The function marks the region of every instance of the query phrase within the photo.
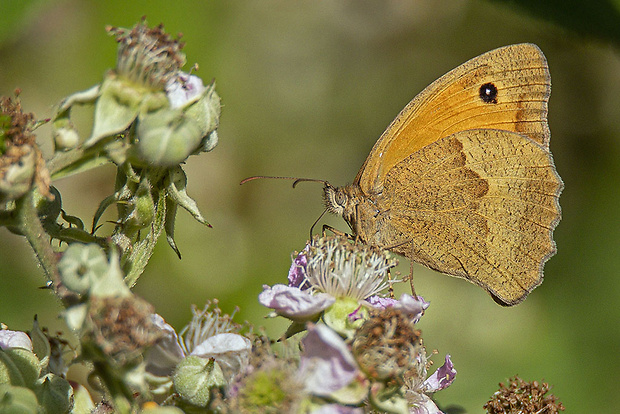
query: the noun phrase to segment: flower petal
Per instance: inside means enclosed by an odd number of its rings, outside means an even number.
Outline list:
[[[271,287],[264,285],[264,291],[259,294],[259,301],[262,305],[275,310],[279,314],[294,321],[299,322],[307,321],[312,319],[330,306],[335,302],[335,298],[323,293],[313,295],[297,288],[287,286],[282,284],[278,284]]]
[[[357,365],[346,344],[339,335],[324,325],[308,326],[308,333],[302,342],[304,348],[300,362],[300,371],[307,391],[313,394],[321,396],[328,396],[332,393],[348,385],[359,373]]]
[[[222,333],[210,337],[195,347],[191,354],[203,358],[214,358],[221,368],[224,374],[228,381],[236,374],[246,367],[249,361],[250,354],[252,347],[250,340],[240,335],[232,333]]]
[[[4,350],[14,348],[21,348],[33,351],[32,343],[30,338],[25,332],[8,330],[0,330],[0,348]]]
[[[445,358],[445,363],[439,368],[430,376],[426,380],[423,385],[425,392],[433,393],[446,388],[451,385],[454,380],[457,373],[450,358],[448,353]]]
[[[190,104],[200,98],[205,89],[201,78],[197,76],[188,74],[183,72],[179,72],[178,76],[169,81],[165,88],[168,99],[172,108],[179,108]]]
[[[444,414],[435,404],[431,398],[423,394],[420,395],[421,400],[421,404],[414,407],[410,407],[409,414]]]
[[[426,301],[420,296],[415,297],[407,294],[403,294],[398,302],[394,304],[394,307],[401,310],[410,315],[414,323],[418,322],[424,313],[425,310],[429,307],[430,303]]]
[[[377,309],[384,309],[391,306],[395,306],[394,305],[399,302],[395,299],[384,297],[378,295],[374,295],[367,298],[366,301],[367,302],[373,307]]]
[[[311,414],[363,414],[363,409],[360,407],[354,407],[337,404],[326,404],[321,406],[317,409],[311,411]]]
[[[301,286],[305,279],[306,270],[307,262],[307,257],[305,252],[301,252],[294,258],[288,273],[289,286],[294,287],[303,288]],[[309,288],[306,285],[305,288]]]
[[[158,376],[166,376],[171,375],[177,365],[185,356],[181,347],[178,341],[178,337],[173,327],[166,323],[164,319],[159,314],[153,314],[151,317],[152,322],[162,331],[162,338],[149,350],[146,361],[146,371]]]

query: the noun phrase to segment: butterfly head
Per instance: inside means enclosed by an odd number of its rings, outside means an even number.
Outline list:
[[[335,187],[326,182],[324,188],[324,193],[323,197],[326,208],[329,212],[343,217],[348,223],[353,223],[356,212],[356,206],[359,202],[359,187],[351,185],[349,185],[342,187]]]

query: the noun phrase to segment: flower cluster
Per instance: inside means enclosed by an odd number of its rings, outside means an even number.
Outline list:
[[[301,342],[303,347],[299,370],[295,377],[302,385],[307,397],[319,412],[360,412],[365,405],[387,412],[440,413],[429,396],[450,385],[455,378],[456,372],[448,354],[443,366],[427,378],[428,361],[420,331],[414,327],[430,304],[421,298],[403,294],[398,301],[384,294],[394,281],[389,279],[389,270],[397,264],[389,252],[370,246],[358,244],[341,237],[322,237],[315,237],[301,253],[294,257],[287,285],[265,286],[259,297],[260,302],[293,322],[286,335],[290,336],[307,328],[307,333]]]
[[[500,388],[483,407],[488,414],[534,414],[538,413],[555,414],[566,409],[562,403],[552,394],[547,395],[551,387],[547,383],[535,381],[529,382],[525,381],[517,376],[509,379],[508,384],[500,383]]]

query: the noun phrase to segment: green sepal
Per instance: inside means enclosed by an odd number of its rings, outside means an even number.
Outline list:
[[[83,144],[84,147],[91,147],[103,138],[117,134],[127,129],[136,118],[140,110],[140,105],[147,90],[133,88],[131,84],[125,80],[116,76],[109,74],[101,85],[95,107],[95,112],[93,128],[91,135]]]
[[[39,377],[41,370],[41,365],[39,360],[33,352],[27,349],[21,348],[11,348],[6,350],[0,349],[0,384],[9,384],[17,386],[22,386],[31,387]]]
[[[197,203],[192,198],[188,196],[186,189],[187,183],[187,178],[185,173],[181,167],[177,166],[169,170],[169,172],[166,183],[169,196],[174,202],[186,210],[200,223],[209,227],[212,227],[202,215],[198,208]]]
[[[47,368],[51,354],[51,348],[50,343],[48,338],[45,334],[41,329],[39,325],[37,317],[35,316],[32,329],[29,333],[29,337],[31,338],[34,353],[39,359],[41,368],[44,370]]]
[[[126,273],[125,280],[127,286],[131,288],[135,284],[147,265],[152,253],[164,227],[166,215],[166,192],[163,188],[158,191],[158,197],[155,209],[155,216],[147,235],[133,245],[133,247],[128,256],[124,259],[124,264],[130,265],[123,265]]]
[[[39,406],[36,395],[33,391],[27,388],[18,386],[12,386],[8,384],[0,384],[0,412],[7,414],[30,414],[39,412]]]
[[[180,260],[181,258],[181,254],[178,248],[174,239],[175,219],[176,221],[177,205],[171,198],[167,197],[166,200],[166,210],[165,229],[167,242],[177,255]]]

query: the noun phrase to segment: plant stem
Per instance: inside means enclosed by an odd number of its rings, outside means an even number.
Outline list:
[[[34,251],[40,265],[43,269],[48,281],[51,281],[55,291],[62,301],[67,305],[77,299],[75,294],[69,291],[62,285],[57,265],[57,260],[56,253],[51,245],[51,240],[49,236],[44,230],[37,212],[34,201],[34,189],[16,201],[16,207],[19,229],[27,239]]]

